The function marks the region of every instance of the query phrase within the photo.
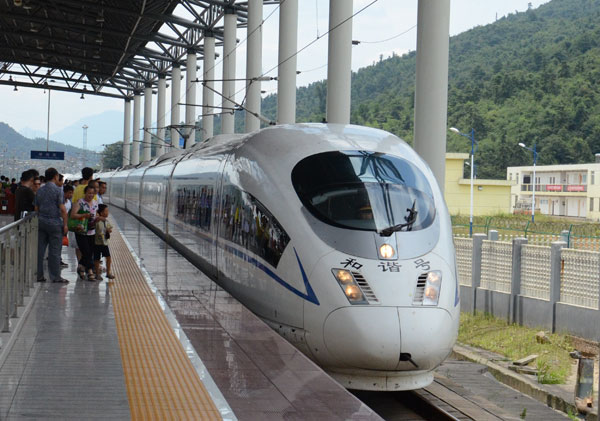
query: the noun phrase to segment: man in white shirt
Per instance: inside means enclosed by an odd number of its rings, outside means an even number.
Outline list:
[[[98,180],[98,184],[97,199],[98,204],[103,204],[103,195],[106,191],[107,187],[106,182]]]

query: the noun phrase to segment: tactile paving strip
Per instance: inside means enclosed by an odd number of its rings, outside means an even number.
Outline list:
[[[187,420],[221,420],[221,416],[175,334],[171,328],[156,298],[146,282],[142,273],[119,233],[115,230],[111,235],[110,246],[113,270],[116,279],[110,283],[110,292],[112,297],[128,396],[132,420],[168,419]]]

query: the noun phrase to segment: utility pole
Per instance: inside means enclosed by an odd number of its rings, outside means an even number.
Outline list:
[[[82,162],[83,160],[83,167],[87,166],[86,165],[86,160],[87,140],[87,131],[88,127],[85,123],[82,127],[83,131],[83,154],[82,152],[83,157]]]
[[[49,137],[50,117],[50,98],[51,90],[49,86],[48,87],[48,96],[47,115],[47,148],[46,150],[48,153],[49,149]]]

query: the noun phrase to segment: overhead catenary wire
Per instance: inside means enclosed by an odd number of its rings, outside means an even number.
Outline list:
[[[245,107],[242,103],[238,103],[231,99],[229,99],[229,100],[242,109],[251,114],[263,122],[269,125],[273,125],[276,123],[275,122],[263,116],[259,113],[254,111],[252,111]],[[203,86],[205,86],[210,90],[220,96],[224,98],[224,96],[219,92],[203,83]]]
[[[319,35],[317,30],[317,37],[306,44],[291,55],[257,77],[249,79],[240,77],[239,81],[249,81],[249,85],[263,77],[307,49],[322,38],[338,28],[364,11],[380,0],[373,0],[336,25],[326,31],[323,35]],[[266,118],[258,113],[248,110],[243,104],[245,103],[247,94],[247,86],[244,86],[233,94],[228,100],[268,124],[273,124],[273,121]],[[261,23],[255,30],[248,34],[246,38],[235,46],[234,51],[247,40],[250,35],[262,27],[267,20],[273,15],[286,0],[282,0],[279,4]],[[246,89],[246,94],[240,103],[236,102],[232,99]],[[224,98],[223,94],[205,84],[206,81],[202,81],[201,83],[216,94]],[[416,27],[415,25],[402,33],[394,36],[390,39],[403,35]],[[219,60],[209,71],[213,69],[224,60],[225,55],[223,59]],[[327,64],[315,68],[307,71],[312,71],[325,67]],[[181,102],[184,95],[179,98]],[[386,42],[384,40],[376,42]],[[168,114],[165,111],[165,116]],[[193,82],[199,82],[198,80]],[[275,78],[270,79],[274,80]]]
[[[363,44],[372,44],[383,43],[397,38],[408,33],[417,27],[416,23],[415,25],[400,33],[391,37],[382,40],[372,41],[367,41],[359,40],[356,42]]]
[[[312,40],[301,48],[296,51],[296,52],[280,62],[276,65],[263,73],[255,79],[259,79],[263,77],[296,56],[300,53],[308,48],[318,41],[326,35],[327,35],[368,8],[380,0],[372,0],[372,1],[354,13],[349,17],[345,19],[333,27],[327,30],[323,35]],[[234,96],[236,95],[245,89],[245,87],[235,92]],[[246,98],[244,97],[243,103]],[[249,82],[252,83],[252,81]]]
[[[271,12],[267,17],[262,20],[261,24],[246,36],[243,40],[236,44],[232,52],[237,50],[237,48],[246,42],[249,36],[259,29],[261,29],[266,21],[277,11],[286,0],[281,0],[279,4]],[[226,54],[217,62],[210,68],[207,71],[213,70],[218,65],[223,62],[223,60],[230,54]],[[188,90],[184,90],[178,101],[179,104],[186,94]],[[220,80],[223,81],[227,81],[231,80],[238,81],[243,81],[248,80],[243,78],[241,79],[234,79]],[[165,111],[164,115],[161,117],[166,117],[170,113],[170,109],[169,111]],[[240,91],[237,91],[233,96],[237,95]],[[196,80],[192,82],[199,82]]]
[[[257,26],[254,30],[247,34],[246,38],[236,44],[232,52],[236,51],[238,47],[244,44],[253,33],[262,28],[265,23],[281,6],[287,0],[281,0],[279,4],[273,9],[269,15],[261,21],[261,24]],[[225,55],[224,53],[223,57],[210,68],[209,67],[208,71],[212,70],[224,61],[225,57],[229,56],[229,54]]]

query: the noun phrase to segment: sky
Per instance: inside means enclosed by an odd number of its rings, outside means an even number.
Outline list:
[[[352,50],[352,69],[357,70],[379,60],[380,56],[389,57],[394,52],[399,55],[416,49],[416,29],[418,0],[378,0],[369,6],[374,0],[354,0],[354,13],[368,6],[353,19],[353,39],[362,42]],[[315,81],[325,79],[327,74],[327,36],[323,36],[328,30],[328,0],[299,0],[298,50],[318,38],[316,42],[297,55],[297,67],[300,73],[297,78],[297,86],[305,86]],[[11,86],[0,86],[0,120],[18,130],[29,129],[46,132],[48,115],[48,94],[39,89],[21,87],[15,92]],[[514,11],[525,11],[531,2],[533,9],[549,0],[451,0],[450,35],[455,35],[479,25],[485,25]],[[123,100],[87,95],[82,101],[79,94],[53,91],[51,95],[50,134],[57,132],[75,123],[83,118],[110,110],[123,111]],[[263,46],[263,72],[277,66],[278,7],[273,5],[264,7]],[[246,28],[238,29],[237,36],[240,41],[237,50],[237,78],[243,78],[245,73]],[[267,94],[276,92],[277,81],[263,82],[262,89]],[[237,101],[243,98],[243,82],[237,82]],[[222,73],[219,57],[214,76],[218,79]],[[166,109],[170,110],[170,90],[167,89]],[[197,92],[197,102],[201,102],[201,88]],[[153,113],[156,114],[156,102],[154,98]],[[182,96],[185,89],[185,81],[182,81]],[[80,139],[72,143],[79,147]],[[277,76],[275,70],[268,76]],[[168,113],[165,121],[171,122]],[[88,135],[95,128],[89,127]],[[217,47],[217,53],[221,54],[221,48]],[[197,72],[201,78],[202,69]],[[180,115],[185,115],[182,107]],[[201,59],[198,64],[203,68]],[[107,144],[121,139],[114,139]]]

